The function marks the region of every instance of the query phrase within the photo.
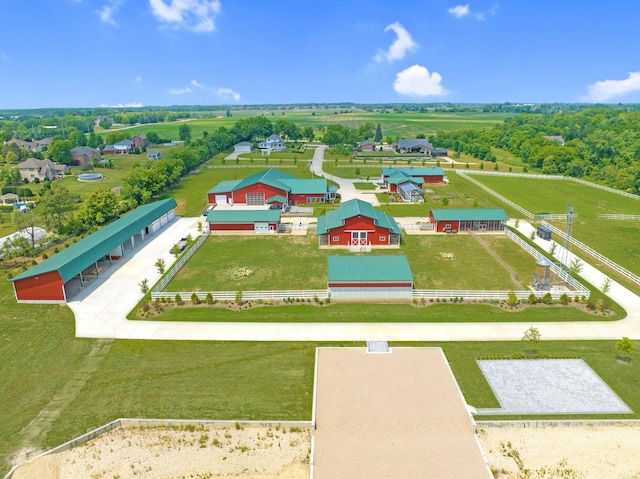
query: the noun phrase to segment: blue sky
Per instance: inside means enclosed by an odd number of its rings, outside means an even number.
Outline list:
[[[640,102],[640,61],[636,53],[640,40],[640,2],[611,0],[607,3],[570,0],[538,1],[350,0],[305,1],[215,0],[0,0],[3,21],[0,31],[0,108],[81,107],[126,105],[241,104],[328,102],[376,103],[381,102],[596,102],[619,103]]]

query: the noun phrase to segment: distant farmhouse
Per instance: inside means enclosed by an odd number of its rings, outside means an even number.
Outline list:
[[[431,154],[433,148],[432,144],[425,139],[400,139],[391,145],[393,148],[401,153],[416,153]]]
[[[99,150],[91,147],[85,146],[78,146],[71,149],[72,161],[73,165],[83,166],[85,165],[92,164],[94,159],[100,159],[100,154]]]
[[[45,160],[30,158],[18,164],[17,167],[20,173],[22,180],[27,180],[32,183],[36,178],[40,181],[44,181],[46,179],[52,180],[65,174],[69,169],[68,165],[57,164],[47,159]]]
[[[358,144],[359,148],[363,151],[375,151],[376,145],[374,142],[368,141],[363,141]]]
[[[433,229],[438,232],[449,233],[456,233],[462,231],[500,231],[504,230],[505,225],[509,218],[504,209],[496,208],[489,208],[483,209],[479,208],[459,209],[451,208],[453,209],[434,209],[430,211],[430,221],[433,225]]]
[[[266,140],[259,143],[259,148],[265,153],[270,154],[271,151],[280,151],[285,149],[285,143],[283,139],[277,134],[272,134],[274,135],[269,136]]]
[[[105,145],[103,152],[105,154],[129,154],[134,150],[133,141],[125,139],[113,145]]]
[[[33,141],[27,141],[19,139],[12,139],[6,142],[7,145],[15,144],[21,149],[26,150],[30,152],[41,152],[47,150],[52,140],[52,136],[41,140]]]
[[[272,168],[251,175],[241,180],[233,180],[223,181],[207,192],[208,204],[229,204],[234,205],[239,204],[252,206],[265,205],[275,202],[290,205],[310,203],[323,203],[335,197],[335,192],[328,189],[326,179],[299,179],[287,173]]]
[[[147,154],[147,159],[150,160],[158,160],[162,158],[162,154],[158,151],[148,151]]]
[[[141,134],[131,137],[131,140],[133,149],[137,148],[141,149],[149,145],[146,134]]]
[[[325,215],[318,218],[316,232],[320,246],[339,246],[354,247],[358,250],[362,247],[399,245],[401,231],[394,218],[381,211],[375,210],[371,204],[359,199],[351,199],[340,204],[339,209],[330,211]]]

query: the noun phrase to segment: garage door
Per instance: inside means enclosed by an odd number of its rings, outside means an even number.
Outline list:
[[[215,203],[218,204],[225,204],[227,203],[227,199],[226,195],[215,195]]]
[[[264,193],[247,193],[246,196],[246,204],[256,206],[265,204],[265,197]]]
[[[268,233],[269,231],[269,224],[267,223],[255,223],[254,226],[254,231],[257,233]]]

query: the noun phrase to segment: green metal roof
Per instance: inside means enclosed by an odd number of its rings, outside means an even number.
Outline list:
[[[269,209],[261,210],[214,210],[216,209],[210,211],[207,220],[210,224],[241,223],[266,222],[274,223],[280,221],[281,212],[279,209],[273,210]]]
[[[422,176],[411,176],[403,172],[400,171],[392,173],[387,179],[388,184],[396,184],[396,185],[409,182],[419,185],[425,184]]]
[[[236,186],[242,180],[227,180],[219,183],[207,192],[207,194],[226,193],[234,190]]]
[[[391,233],[397,234],[401,234],[401,231],[393,217],[385,214],[384,212],[375,210],[371,204],[362,200],[356,198],[341,203],[339,209],[330,211],[325,215],[318,218],[316,230],[316,235],[327,234],[330,230],[344,225],[346,219],[361,215],[373,219],[376,225],[389,229]]]
[[[413,281],[413,277],[406,256],[402,255],[384,256],[377,256],[328,256],[328,276],[328,282],[341,281]]]
[[[105,256],[116,247],[121,244],[157,219],[177,206],[174,198],[167,199],[143,205],[92,234],[26,271],[15,277],[11,281],[32,277],[41,274],[58,271],[62,280],[66,282]]]
[[[286,204],[288,199],[280,195],[275,195],[265,200],[265,203],[269,204],[272,203],[279,203]]]
[[[208,191],[208,194],[224,193],[238,190],[257,183],[262,183],[287,192],[291,194],[325,194],[327,191],[327,183],[326,179],[299,179],[290,174],[271,168],[251,175],[241,180],[229,180],[221,182]]]
[[[476,220],[493,221],[507,221],[509,218],[504,209],[498,208],[479,208],[457,209],[434,209],[430,211],[436,221],[472,221]]]
[[[382,175],[386,177],[387,176],[391,176],[395,172],[401,172],[409,176],[444,176],[444,171],[442,167],[431,166],[429,167],[386,167],[382,168]]]

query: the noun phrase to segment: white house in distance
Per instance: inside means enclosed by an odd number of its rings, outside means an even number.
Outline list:
[[[247,141],[243,141],[234,145],[234,152],[237,153],[250,153],[252,149],[253,145],[252,143]]]
[[[285,149],[285,143],[283,139],[277,134],[272,134],[274,135],[269,136],[266,140],[259,143],[259,149],[263,150],[263,154],[269,154],[273,151],[279,151]]]

